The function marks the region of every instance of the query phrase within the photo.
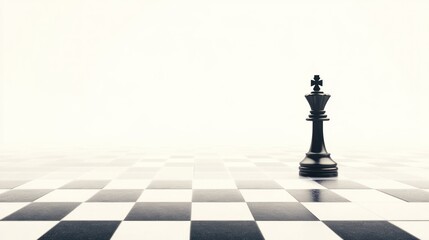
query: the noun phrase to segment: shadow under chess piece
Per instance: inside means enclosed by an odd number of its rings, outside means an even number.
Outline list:
[[[332,160],[329,153],[326,150],[323,132],[323,121],[327,121],[329,120],[324,110],[326,104],[331,95],[325,94],[321,91],[319,86],[323,86],[323,80],[320,79],[319,75],[315,75],[313,80],[311,80],[311,86],[314,86],[312,93],[305,96],[311,108],[310,114],[306,121],[313,121],[312,139],[310,149],[305,158],[300,162],[299,173],[300,176],[317,177],[336,177],[338,173],[337,163]]]

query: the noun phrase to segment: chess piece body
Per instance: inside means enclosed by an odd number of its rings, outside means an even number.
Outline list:
[[[325,94],[321,91],[319,86],[323,86],[323,80],[320,79],[319,75],[315,75],[313,80],[311,82],[311,86],[314,86],[313,91],[309,94],[305,96],[311,108],[310,114],[306,121],[312,121],[313,126],[312,133],[312,139],[310,149],[306,154],[306,156],[300,163],[299,171],[300,176],[317,177],[336,177],[338,173],[337,163],[332,160],[329,153],[327,151],[325,146],[323,130],[323,122],[329,120],[324,110],[326,104],[331,95]]]

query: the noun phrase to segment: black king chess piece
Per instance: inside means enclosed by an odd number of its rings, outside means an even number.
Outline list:
[[[323,86],[323,80],[320,79],[319,75],[315,75],[313,80],[311,80],[311,86],[314,86],[312,93],[305,96],[311,108],[310,114],[306,121],[313,121],[312,138],[310,149],[305,158],[300,163],[300,176],[317,177],[334,177],[338,175],[337,163],[332,160],[329,153],[327,152],[324,141],[323,128],[323,121],[327,121],[329,120],[324,110],[326,104],[331,95],[325,94],[321,91],[319,86]]]

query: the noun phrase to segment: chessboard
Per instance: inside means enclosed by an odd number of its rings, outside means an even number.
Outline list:
[[[249,240],[320,239],[429,239],[429,162],[426,154],[417,152],[404,154],[344,153],[331,154],[339,167],[339,176],[335,178],[308,178],[298,176],[299,162],[303,159],[305,151],[288,151],[281,148],[264,151],[231,151],[189,150],[178,152],[159,151],[136,148],[123,149],[77,148],[70,150],[44,149],[40,150],[4,149],[0,153],[0,239],[62,239],[112,239],[211,240],[245,239]]]

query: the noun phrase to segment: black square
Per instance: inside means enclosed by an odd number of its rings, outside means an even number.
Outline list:
[[[255,240],[263,240],[264,238],[255,221],[191,221],[191,240],[234,240],[238,239]]]
[[[139,197],[143,191],[144,190],[132,189],[104,189],[106,190],[101,190],[88,200],[88,202],[136,202]]]
[[[40,240],[48,240],[55,239],[68,240],[83,239],[106,240],[110,239],[116,230],[120,223],[120,221],[61,221],[41,237]]]
[[[348,202],[350,201],[337,194],[328,189],[290,189],[286,191],[288,192],[296,199],[300,202]]]
[[[108,184],[109,180],[75,180],[77,181],[73,181],[61,187],[63,189],[101,189],[105,187]]]
[[[27,182],[28,181],[16,180],[1,180],[0,183],[0,189],[11,189],[21,185]]]
[[[43,202],[35,202],[37,203],[32,203],[26,206],[15,212],[3,219],[4,220],[28,220],[32,221],[41,220],[60,220],[76,208],[80,203],[76,203],[72,202],[64,203],[51,202],[47,203]]]
[[[363,185],[353,181],[347,180],[316,180],[316,182],[329,189],[368,189],[369,187]]]
[[[278,203],[274,202],[272,203],[252,202],[248,202],[247,204],[253,216],[256,221],[318,221],[318,219],[306,208],[300,203],[286,203],[282,202]]]
[[[175,180],[177,181],[169,180],[153,180],[148,187],[148,189],[191,189],[192,187],[192,181],[190,180]]]
[[[237,179],[236,184],[239,189],[279,189],[283,188],[276,182],[271,180],[238,180]]]
[[[1,194],[0,195],[0,202],[32,202],[41,197],[52,191],[52,189],[14,189]]]
[[[125,219],[129,221],[135,220],[146,221],[190,221],[191,215],[191,203],[154,203],[146,202],[144,203],[136,203],[129,213]]]
[[[408,202],[429,202],[429,192],[419,189],[382,189],[378,190],[381,191],[392,196],[396,197]]]
[[[392,240],[401,240],[405,239],[410,240],[418,238],[416,238],[405,231],[401,229],[386,221],[325,221],[324,223],[343,239],[358,240],[383,240],[387,239]]]
[[[240,190],[232,189],[194,189],[193,192],[192,198],[192,202],[244,202],[244,199],[239,191]]]

